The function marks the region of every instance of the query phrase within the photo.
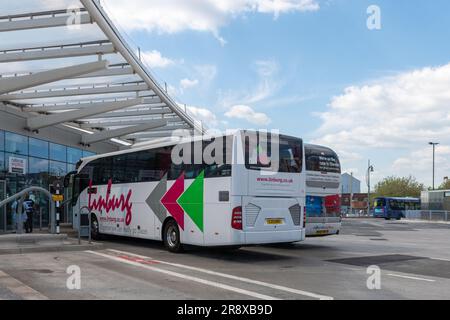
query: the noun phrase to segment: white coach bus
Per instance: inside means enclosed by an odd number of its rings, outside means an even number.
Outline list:
[[[306,186],[306,236],[325,236],[339,234],[341,227],[341,167],[338,155],[332,150],[326,147],[317,145],[305,144]]]
[[[83,208],[89,208],[92,213],[92,236],[97,239],[102,235],[115,235],[163,241],[167,249],[172,252],[181,252],[183,245],[208,246],[237,246],[297,242],[305,239],[304,211],[305,201],[305,176],[303,143],[301,139],[252,131],[238,131],[233,134],[212,138],[206,141],[200,138],[182,142],[172,142],[82,159],[70,179],[73,183],[72,207],[75,215]],[[205,160],[208,156],[216,159],[213,163]],[[279,161],[274,160],[276,154]]]

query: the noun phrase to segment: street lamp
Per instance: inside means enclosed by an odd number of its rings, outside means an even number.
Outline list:
[[[370,189],[371,185],[370,180],[370,175],[373,171],[374,173],[374,168],[371,164],[371,163],[369,159],[367,173],[367,177],[368,195],[368,204],[367,209],[368,209],[367,213],[370,217]]]
[[[433,168],[432,189],[435,190],[435,149],[438,144],[439,146],[439,143],[433,142],[429,142],[429,146],[430,144],[433,148]]]

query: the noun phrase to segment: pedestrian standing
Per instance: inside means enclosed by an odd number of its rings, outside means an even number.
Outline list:
[[[26,215],[26,219],[25,226],[26,233],[32,233],[33,231],[33,220],[35,204],[33,200],[27,195],[23,203],[24,214]]]

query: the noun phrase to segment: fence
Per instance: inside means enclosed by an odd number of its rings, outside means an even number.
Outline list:
[[[421,210],[417,210],[419,211],[406,211],[406,219],[418,220],[435,221],[439,221],[450,222],[450,212],[446,211]]]

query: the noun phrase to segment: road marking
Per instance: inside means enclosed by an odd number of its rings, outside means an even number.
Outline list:
[[[450,262],[450,259],[441,258],[437,258],[429,257],[429,259],[434,260],[443,261]]]
[[[196,277],[190,276],[183,274],[154,267],[127,259],[113,256],[110,255],[92,251],[85,251],[88,253],[103,257],[111,260],[139,267],[156,272],[157,272],[180,278],[186,280],[188,280],[206,285],[234,292],[244,295],[263,300],[279,300],[281,299],[270,296],[246,290],[220,283],[211,281]]]
[[[408,276],[401,275],[395,274],[386,274],[389,276],[401,278],[413,280],[423,281],[430,282],[435,282],[435,280],[423,278]]]
[[[239,281],[257,285],[299,295],[321,300],[334,300],[334,298],[332,297],[318,294],[302,290],[295,289],[278,285],[273,284],[245,278],[222,273],[200,268],[179,264],[156,260],[153,260],[152,258],[123,251],[116,250],[112,249],[107,250],[113,252],[120,254],[131,255],[143,259],[147,259],[152,261],[156,263],[168,265],[176,267],[204,273],[212,275]]]
[[[25,300],[48,300],[48,298],[39,292],[28,286],[16,279],[5,273],[0,270],[0,285],[5,287],[14,294],[17,295]]]

